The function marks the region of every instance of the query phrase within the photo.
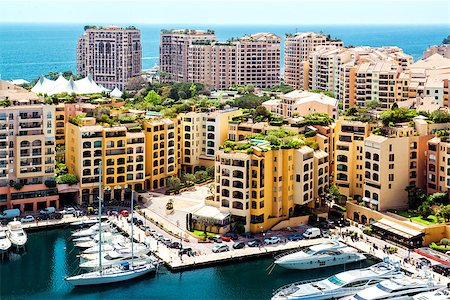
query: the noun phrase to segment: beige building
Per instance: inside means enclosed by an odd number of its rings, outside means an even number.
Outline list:
[[[39,102],[36,95],[5,81],[0,81],[0,101],[11,101],[11,106],[0,108],[0,211],[6,209],[17,208],[23,211],[34,211],[51,206],[58,208],[59,204],[58,192],[54,183],[55,167],[55,107],[51,105],[45,105]]]
[[[424,52],[422,60],[423,59],[425,59],[435,54],[438,54],[446,58],[450,58],[450,45],[448,44],[442,44],[440,45],[436,45],[429,48]]]
[[[190,173],[194,173],[201,166],[212,166],[218,149],[228,137],[228,123],[233,117],[242,115],[242,111],[236,108],[206,112],[191,112],[180,115],[182,149],[181,158],[181,163],[185,172]]]
[[[91,75],[94,81],[111,90],[117,87],[122,91],[130,78],[141,75],[142,65],[142,55],[140,31],[134,27],[120,27],[116,26],[96,27],[88,27],[85,28],[85,33],[79,37],[77,47],[77,74],[85,77]]]
[[[293,91],[280,96],[281,100],[269,100],[261,104],[268,110],[279,116],[287,118],[298,116],[304,116],[316,113],[324,113],[337,120],[338,112],[338,100],[325,95],[321,93],[315,93],[298,90]]]
[[[226,42],[216,42],[214,34],[210,31],[186,30],[188,31],[162,31],[161,36],[160,59],[162,72],[166,73],[163,80],[179,82],[185,81],[202,83],[215,88],[227,88],[235,84],[243,85],[250,84],[260,88],[270,87],[279,83],[280,79],[280,48],[281,38],[271,33],[257,33],[238,38],[232,39]]]
[[[329,35],[325,35],[320,33],[308,32],[303,33],[289,34],[286,35],[284,56],[284,79],[286,84],[298,89],[308,89],[309,66],[308,63],[310,56],[319,46],[330,45],[334,45],[340,47],[344,46],[342,40],[331,39]]]
[[[217,40],[214,31],[209,30],[205,31],[201,30],[181,30],[162,30],[160,36],[160,51],[159,60],[161,79],[164,82],[184,82],[189,81],[188,76],[188,68],[189,64],[188,55],[188,51],[193,42],[204,42]],[[194,81],[198,83],[202,81]]]

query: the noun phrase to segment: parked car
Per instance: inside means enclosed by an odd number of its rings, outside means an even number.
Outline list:
[[[303,236],[308,239],[321,237],[321,230],[318,228],[316,228],[312,227],[314,228],[309,228],[304,232]]]
[[[301,240],[304,238],[302,234],[291,234],[293,235],[289,235],[288,238],[287,236],[288,240],[292,241],[296,241]]]
[[[178,249],[182,249],[182,245],[178,242],[172,242],[171,244],[170,242],[169,248]]]
[[[65,216],[64,215],[58,212],[54,212],[56,213],[53,213],[49,215],[48,215],[50,219],[61,219]]]
[[[129,216],[129,212],[127,210],[123,210],[120,212],[120,216],[121,215],[124,217],[128,217]]]
[[[183,248],[179,250],[178,253],[180,255],[188,254],[186,255],[191,256],[193,255],[192,248]]]
[[[238,241],[234,243],[233,246],[234,249],[241,249],[245,247],[245,243],[242,241]]]
[[[120,213],[119,212],[115,210],[111,210],[113,211],[110,211],[110,215],[112,216],[116,216]]]
[[[255,239],[250,241],[246,244],[250,247],[257,247],[261,245],[262,245],[262,244],[261,240],[257,239]]]
[[[277,244],[282,241],[281,240],[280,237],[276,236],[271,236],[273,237],[266,238],[264,239],[264,243],[267,244]]]
[[[59,212],[60,213],[64,215],[69,214],[74,214],[76,212],[75,208],[71,207],[67,207],[69,208],[66,208]]]
[[[20,222],[24,223],[33,222],[35,221],[35,219],[32,215],[28,215],[20,219]]]
[[[222,238],[220,236],[216,236],[212,238],[213,242],[218,243],[222,243]]]
[[[218,245],[215,245],[212,250],[212,252],[216,253],[229,251],[229,249],[228,245],[222,244]]]
[[[165,238],[161,241],[167,246],[169,246],[172,242],[169,238]]]
[[[155,239],[158,239],[156,240],[161,241],[165,238],[164,237],[162,234],[157,233],[154,235]]]
[[[431,263],[430,260],[427,259],[423,257],[419,258],[415,261],[422,267],[423,266],[431,267]]]
[[[222,241],[226,242],[230,242],[231,240],[231,238],[227,236],[223,236],[221,237]]]
[[[54,213],[57,210],[53,207],[48,207],[42,210],[40,210],[40,213],[44,215],[46,215]]]
[[[237,240],[239,239],[238,234],[232,232],[228,232],[224,234],[223,233],[222,237],[229,237],[233,240]]]

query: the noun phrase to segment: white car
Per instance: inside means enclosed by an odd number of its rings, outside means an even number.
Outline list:
[[[32,215],[28,215],[20,219],[21,223],[23,223],[34,222],[35,220],[35,219]]]
[[[277,244],[282,240],[277,236],[272,236],[272,237],[264,239],[264,243],[267,244]]]
[[[68,214],[72,214],[76,212],[75,208],[71,207],[67,208],[63,209],[65,210],[60,211],[60,213],[65,215]]]

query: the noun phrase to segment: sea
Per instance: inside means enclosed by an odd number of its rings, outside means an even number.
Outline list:
[[[450,24],[436,25],[302,25],[235,25],[231,26],[219,25],[173,25],[123,24],[127,25],[134,25],[141,30],[142,47],[143,51],[142,59],[143,69],[148,69],[158,64],[159,46],[159,35],[161,29],[188,28],[215,30],[218,39],[224,41],[233,37],[238,37],[257,32],[271,32],[283,37],[288,33],[312,31],[324,33],[343,40],[345,46],[398,46],[417,60],[420,59],[425,49],[432,45],[439,44],[450,32]],[[83,34],[83,28],[85,24],[16,24],[0,23],[0,78],[4,80],[17,79],[33,80],[41,75],[51,72],[63,72],[69,70],[76,71],[76,45],[78,37]]]
[[[347,270],[370,266],[377,262],[371,259],[347,265],[305,271],[297,270],[288,270],[277,267],[273,268],[273,258],[245,260],[218,266],[173,273],[164,267],[160,268],[156,274],[120,283],[93,287],[73,287],[68,283],[64,281],[65,277],[75,274],[78,270],[79,258],[77,258],[78,251],[70,240],[71,231],[67,228],[28,233],[27,249],[20,253],[11,252],[0,264],[0,296],[1,300],[18,299],[25,299],[29,300],[42,299],[154,299],[162,300],[167,299],[212,299],[270,299],[274,291],[284,285],[299,281],[323,278]]]

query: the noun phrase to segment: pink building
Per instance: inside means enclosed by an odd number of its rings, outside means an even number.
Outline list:
[[[281,38],[272,33],[257,33],[224,42],[217,42],[214,35],[204,31],[172,31],[161,33],[160,59],[163,81],[188,82],[199,82],[215,88],[227,88],[234,84],[244,85],[249,83],[261,88],[270,87],[279,83],[280,79],[280,48]]]
[[[142,56],[140,30],[133,27],[128,27],[109,26],[105,27],[85,27],[85,33],[79,38],[77,46],[77,71],[78,75],[86,76],[90,74],[95,82],[109,89],[113,89],[116,87],[123,90],[128,80],[133,77],[140,75],[142,67]]]

